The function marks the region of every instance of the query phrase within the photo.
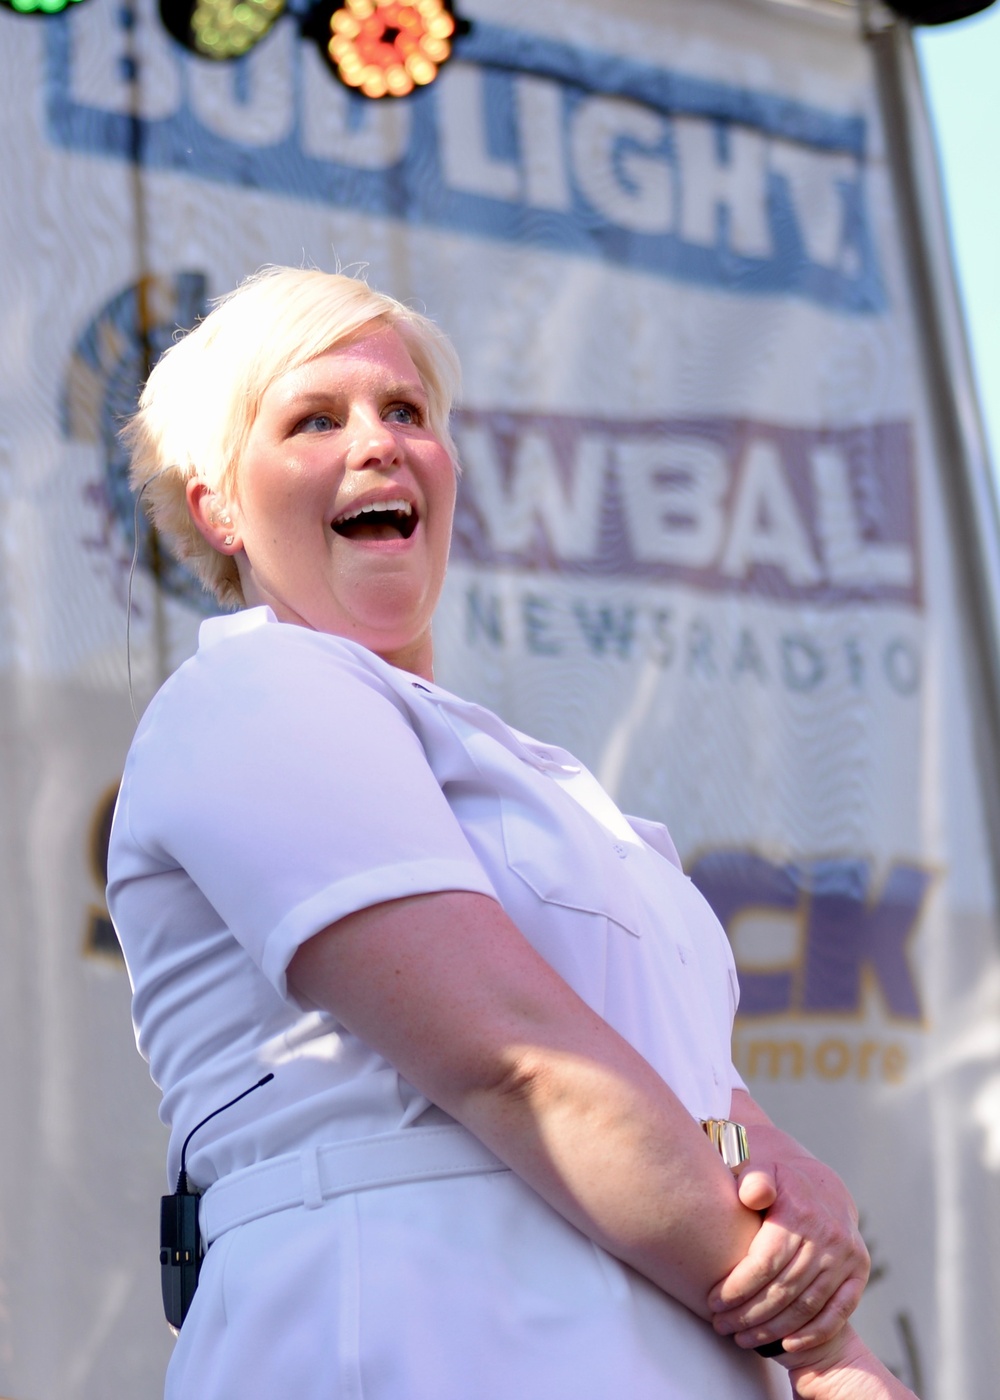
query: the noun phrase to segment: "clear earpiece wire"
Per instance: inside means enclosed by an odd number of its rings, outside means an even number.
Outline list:
[[[131,658],[131,629],[133,585],[137,564],[140,544],[139,525],[139,511],[144,492],[169,468],[163,468],[146,481],[137,494],[134,509],[134,546],[127,584],[126,641],[127,683],[130,705],[136,724],[140,721],[134,701]]]

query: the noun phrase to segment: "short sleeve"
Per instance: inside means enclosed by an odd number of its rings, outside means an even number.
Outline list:
[[[282,996],[288,964],[300,944],[326,926],[359,909],[406,896],[452,890],[495,894],[447,801],[404,705],[375,661],[360,647],[294,626],[272,622],[224,637],[203,649],[164,686],[141,724],[127,763],[112,842],[110,899],[124,880],[181,868]]]

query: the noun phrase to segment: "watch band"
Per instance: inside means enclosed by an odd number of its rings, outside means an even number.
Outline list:
[[[709,1138],[719,1151],[726,1166],[736,1173],[750,1157],[746,1129],[742,1124],[726,1119],[701,1119],[701,1125]]]

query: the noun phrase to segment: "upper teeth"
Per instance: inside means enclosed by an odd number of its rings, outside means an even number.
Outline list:
[[[337,517],[337,524],[345,523],[366,513],[383,512],[395,512],[409,517],[412,513],[412,507],[410,503],[402,499],[379,502],[373,502],[360,506]]]

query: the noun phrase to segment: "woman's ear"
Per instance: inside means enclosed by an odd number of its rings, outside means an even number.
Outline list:
[[[241,546],[228,504],[200,478],[193,477],[186,484],[186,499],[189,513],[197,530],[215,550],[228,556],[239,553]]]

